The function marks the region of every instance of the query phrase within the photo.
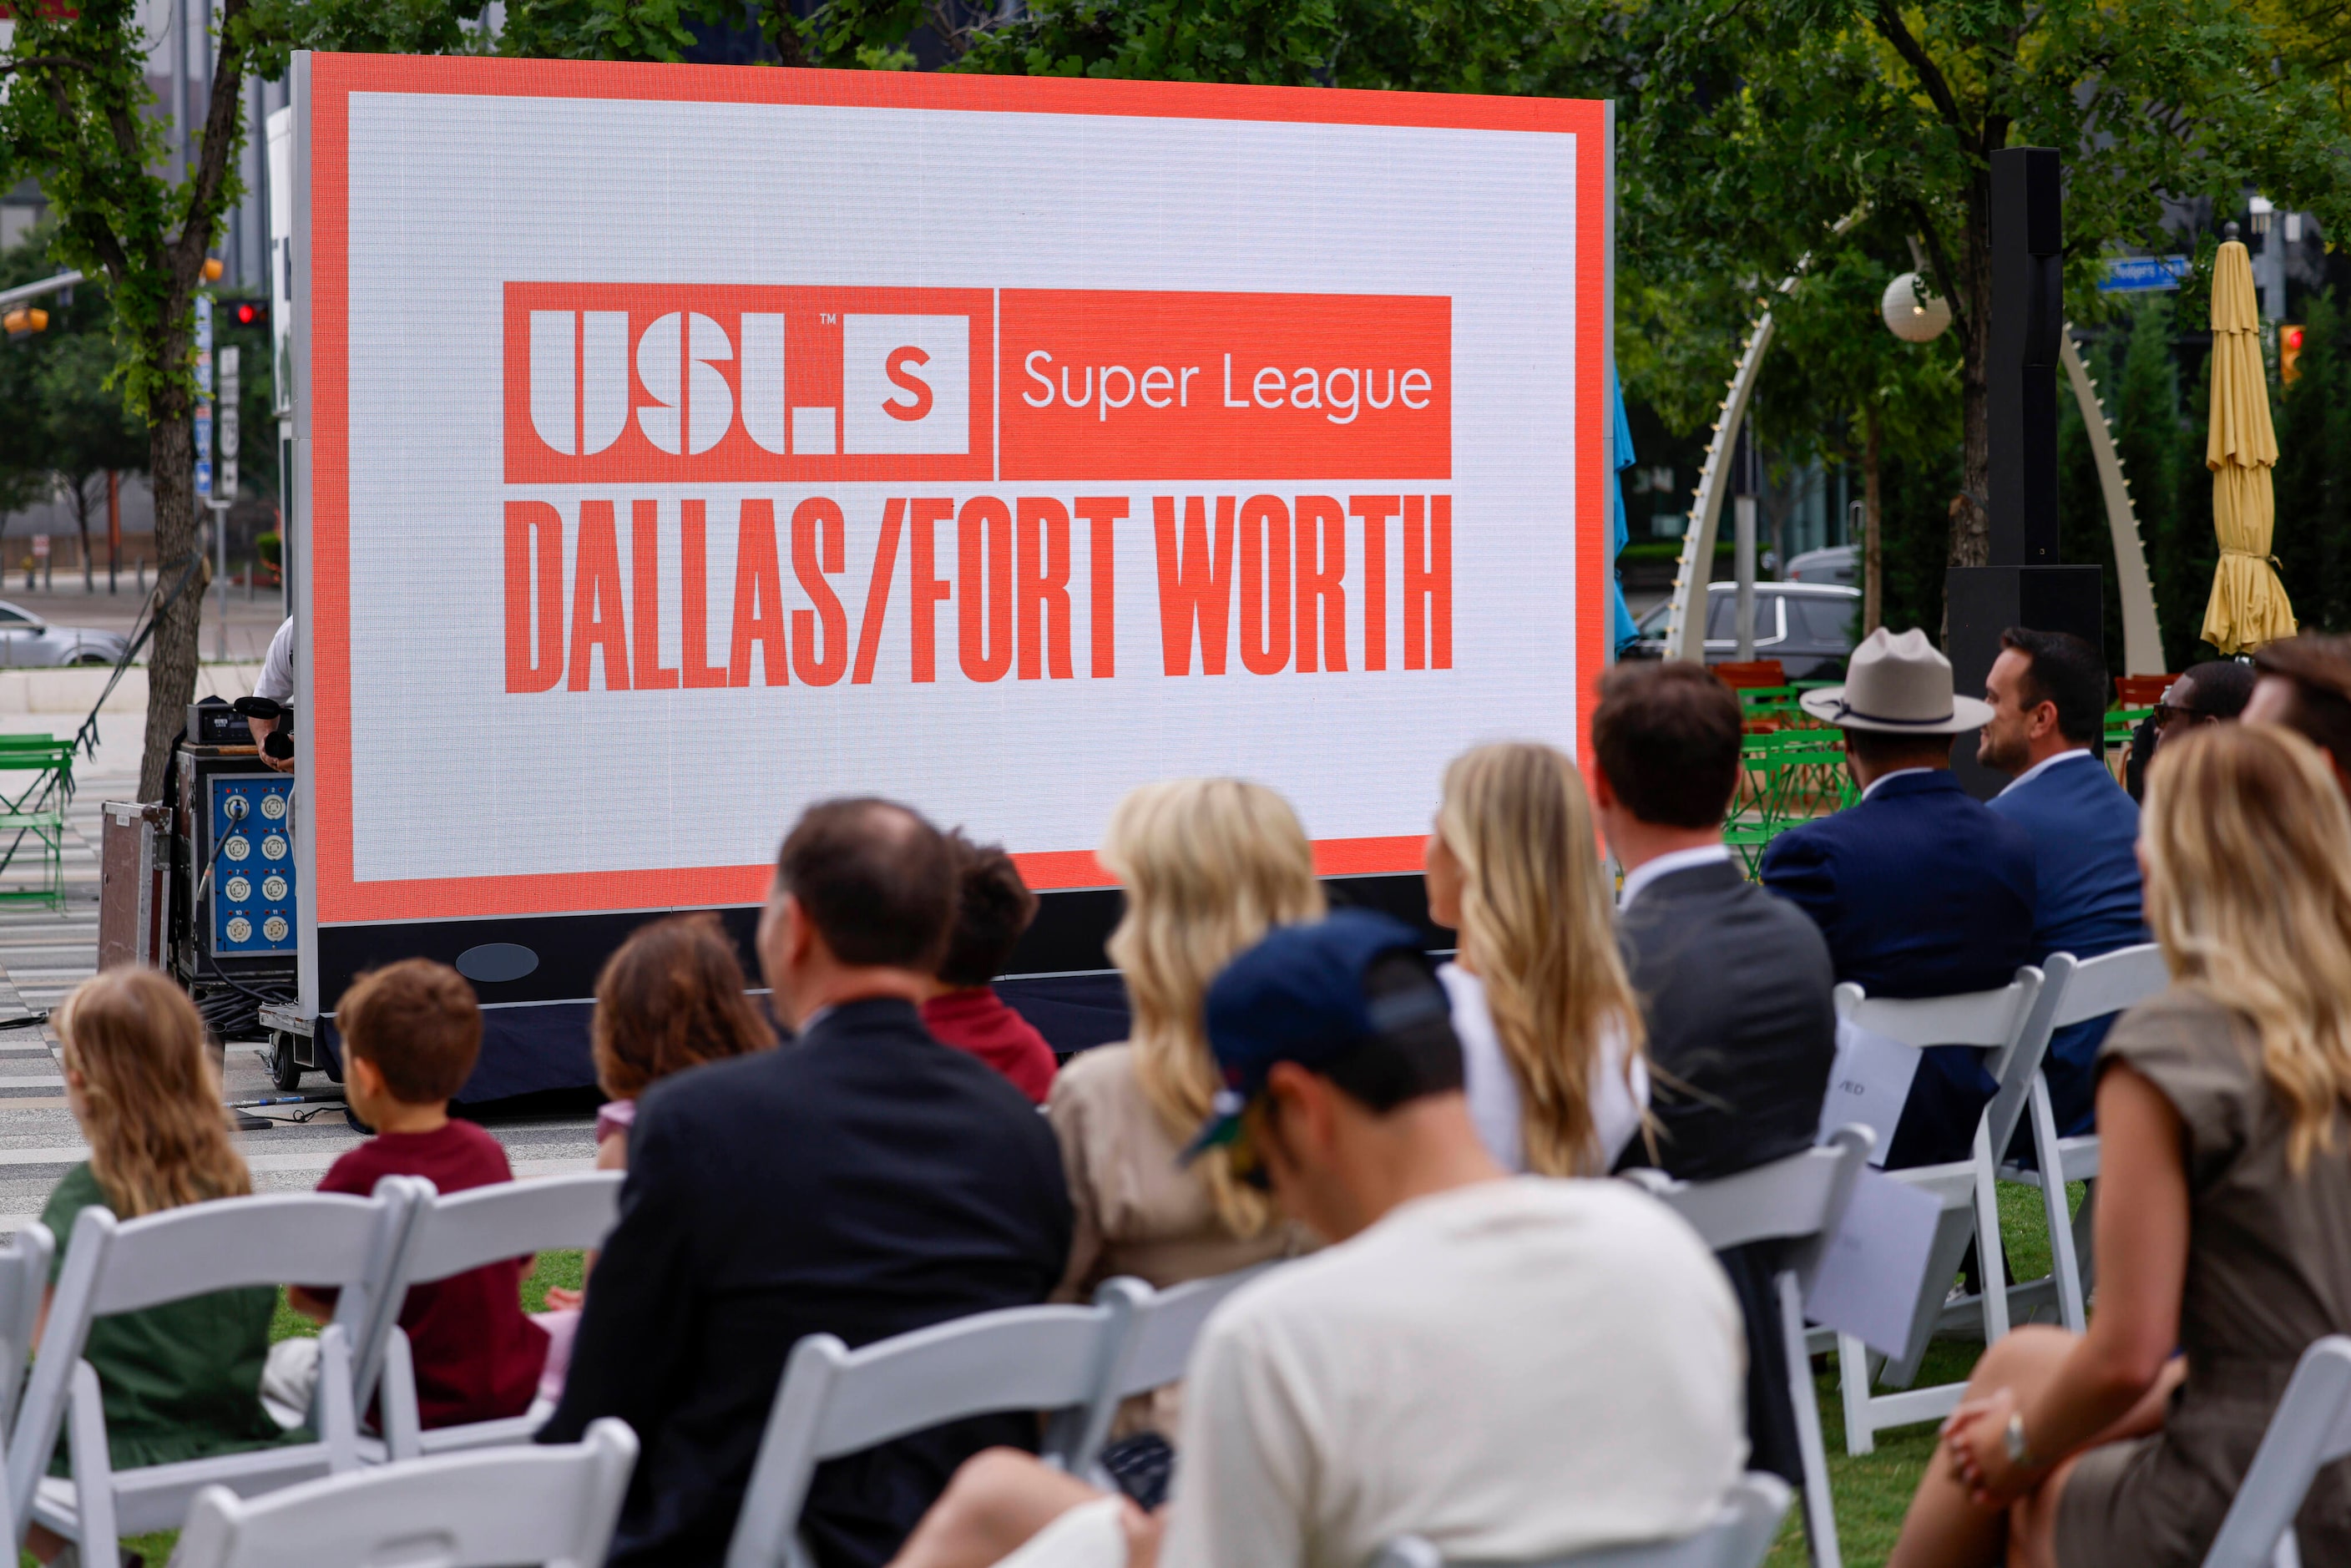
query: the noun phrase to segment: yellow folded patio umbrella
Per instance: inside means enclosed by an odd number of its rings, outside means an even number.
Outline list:
[[[2220,552],[2201,635],[2223,654],[2234,654],[2295,633],[2295,618],[2271,557],[2274,520],[2271,469],[2279,456],[2267,399],[2257,299],[2246,246],[2232,237],[2218,248],[2211,298],[2210,412],[2206,466],[2212,471],[2214,522]]]

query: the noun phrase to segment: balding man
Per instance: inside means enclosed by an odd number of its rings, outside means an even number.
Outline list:
[[[2242,714],[2243,721],[2274,723],[2299,732],[2326,753],[2339,785],[2351,795],[2351,635],[2303,635],[2266,644],[2252,655],[2258,681]]]
[[[1061,1161],[1050,1127],[1019,1092],[980,1060],[936,1042],[919,1020],[955,908],[956,863],[946,839],[914,812],[885,801],[856,799],[811,807],[784,841],[758,939],[777,1012],[799,1036],[779,1051],[703,1066],[660,1082],[638,1103],[619,1219],[592,1278],[561,1404],[540,1440],[573,1441],[600,1416],[626,1419],[643,1444],[610,1561],[612,1564],[718,1564],[724,1558],[788,1353],[804,1334],[825,1331],[855,1346],[971,1313],[1042,1301],[1061,1276],[1073,1228]],[[1036,1446],[1037,1423],[1019,1415],[970,1419],[820,1467],[799,1522],[825,1567],[885,1563],[964,1459],[989,1445]]]

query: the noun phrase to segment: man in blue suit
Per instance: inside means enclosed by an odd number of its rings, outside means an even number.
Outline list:
[[[2139,809],[2107,770],[2101,755],[2109,679],[2102,659],[2085,640],[2065,633],[2011,629],[1985,684],[1992,716],[1979,735],[1978,761],[2014,780],[1988,804],[1991,811],[2025,829],[2033,841],[2036,895],[2032,962],[2062,951],[2084,959],[2150,940],[2141,909],[2141,876],[2135,853]],[[2068,1137],[2094,1130],[2095,1058],[2112,1019],[2103,1017],[2063,1029],[2053,1036],[2043,1067],[2057,1130]]]
[[[2033,845],[2028,832],[1972,800],[1949,770],[1955,736],[1982,727],[1991,711],[1983,701],[1955,695],[1949,662],[1916,629],[1895,636],[1880,627],[1850,659],[1847,685],[1805,695],[1805,710],[1844,730],[1848,763],[1864,796],[1855,807],[1780,835],[1766,852],[1761,873],[1766,888],[1800,906],[1823,932],[1838,981],[1855,981],[1873,996],[1931,997],[1998,988],[2032,959],[2035,899]],[[1932,1164],[1968,1157],[1980,1114],[1996,1087],[1975,1049],[1940,1046],[1926,1051],[1889,1148],[1889,1167]]]

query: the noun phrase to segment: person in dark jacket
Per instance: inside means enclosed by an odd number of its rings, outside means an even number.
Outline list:
[[[1043,1301],[1062,1273],[1073,1225],[1059,1153],[1048,1124],[1017,1089],[975,1057],[939,1044],[922,1026],[915,1001],[927,993],[955,904],[955,862],[943,835],[911,810],[860,799],[813,806],[784,841],[758,945],[777,1011],[799,1037],[778,1051],[700,1067],[659,1082],[639,1103],[618,1223],[591,1277],[562,1400],[539,1440],[572,1442],[600,1416],[627,1420],[642,1445],[610,1561],[615,1564],[713,1565],[723,1560],[788,1354],[803,1334],[830,1332],[854,1346],[974,1312]],[[963,1460],[989,1445],[1035,1446],[1034,1418],[1015,1413],[967,1420],[820,1466],[799,1524],[825,1568],[886,1563]]]
[[[2080,637],[2019,628],[2007,632],[1985,687],[1994,715],[1980,732],[1977,755],[1982,765],[2013,779],[1988,809],[2027,830],[2034,844],[2036,900],[2032,963],[2060,952],[2086,959],[2152,940],[2142,916],[2141,875],[2137,858],[2139,809],[2108,772],[2102,753],[2109,675],[2096,650]],[[2073,1137],[2094,1130],[2095,1060],[2112,1019],[2110,1016],[2067,1026],[2053,1035],[2043,1068],[2059,1134]]]
[[[1834,976],[1825,940],[1803,914],[1746,880],[1723,846],[1721,826],[1740,780],[1741,716],[1736,695],[1702,665],[1668,662],[1620,664],[1605,676],[1592,723],[1594,812],[1625,875],[1617,932],[1645,1022],[1653,1076],[1649,1111],[1656,1124],[1656,1165],[1679,1180],[1711,1181],[1800,1152],[1815,1143],[1834,1053]],[[1732,1249],[1719,1256],[1742,1309],[1750,1348],[1746,1405],[1752,1463],[1801,1487],[1803,1480],[1773,1278],[1782,1249],[1771,1243]],[[1643,1140],[1635,1139],[1618,1167],[1650,1163]]]
[[[1855,981],[1873,996],[1909,998],[1943,996],[2004,987],[2031,958],[2036,890],[2032,838],[1970,797],[1949,769],[1954,738],[1990,718],[1989,704],[1954,694],[1949,663],[1915,629],[1896,636],[1880,627],[1853,654],[1846,685],[1805,694],[1804,708],[1844,731],[1849,766],[1864,794],[1855,806],[1782,834],[1767,850],[1761,871],[1765,887],[1809,915],[1826,939],[1837,981]],[[1935,1046],[1926,1051],[1887,1153],[1891,1168],[1967,1158],[1978,1121],[1995,1087],[1978,1050]]]

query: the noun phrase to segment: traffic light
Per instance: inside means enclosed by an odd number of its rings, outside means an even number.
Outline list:
[[[239,300],[226,306],[230,321],[236,326],[246,328],[267,329],[269,323],[270,306],[266,300]]]
[[[2302,325],[2287,324],[2281,327],[2279,361],[2282,383],[2293,383],[2299,376],[2298,358],[2303,347],[2304,329]]]
[[[0,319],[0,327],[10,336],[20,336],[45,330],[50,319],[45,309],[34,307],[19,307],[9,310]]]

